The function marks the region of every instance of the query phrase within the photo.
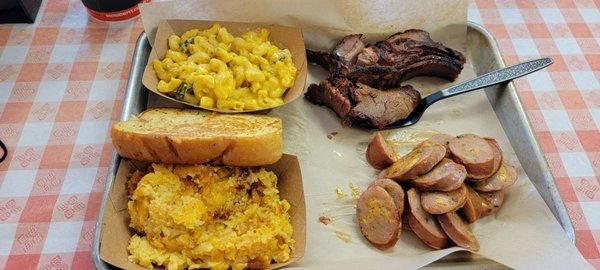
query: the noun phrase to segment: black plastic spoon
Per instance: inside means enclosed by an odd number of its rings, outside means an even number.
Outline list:
[[[418,122],[425,111],[429,106],[438,101],[446,98],[484,88],[512,80],[539,70],[551,65],[554,61],[550,58],[540,58],[542,59],[533,60],[525,62],[490,72],[459,84],[439,91],[429,95],[422,99],[420,103],[407,118],[396,122],[390,125],[385,127],[385,129],[410,126]]]

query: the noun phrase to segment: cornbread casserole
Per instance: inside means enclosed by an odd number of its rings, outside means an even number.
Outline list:
[[[219,167],[206,165],[180,166],[152,164],[152,172],[146,174],[134,173],[128,187],[137,186],[131,195],[128,204],[128,209],[131,219],[130,226],[137,232],[131,237],[128,248],[130,261],[145,267],[163,266],[167,269],[200,268],[222,269],[267,268],[272,261],[279,263],[289,261],[294,241],[291,237],[293,232],[289,214],[290,204],[285,200],[280,199],[277,187],[277,175],[262,168]]]

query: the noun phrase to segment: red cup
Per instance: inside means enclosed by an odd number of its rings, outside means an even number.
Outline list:
[[[152,0],[82,0],[83,4],[87,9],[89,15],[93,18],[101,21],[110,22],[114,22],[127,20],[138,16],[140,12],[138,6],[139,3],[146,3]]]

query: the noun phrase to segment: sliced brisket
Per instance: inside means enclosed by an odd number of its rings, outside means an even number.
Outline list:
[[[311,84],[305,94],[306,98],[313,103],[331,108],[343,120],[342,123],[346,126],[350,126],[351,124],[345,117],[350,111],[353,105],[350,96],[349,91],[354,85],[347,79],[338,77],[334,77],[323,80],[320,84]]]
[[[397,121],[404,119],[409,116],[411,112],[415,109],[421,100],[420,94],[412,86],[408,85],[397,88],[385,90],[379,90],[363,84],[357,83],[355,88],[350,92],[352,97],[356,104],[346,116],[353,124],[364,126],[373,126],[380,129]]]
[[[318,85],[314,84],[309,87],[305,95],[308,100],[316,104],[327,106],[336,112],[342,119],[343,125],[348,126],[354,125],[361,126],[372,126],[378,128],[382,128],[397,121],[404,119],[411,113],[421,100],[420,94],[411,86],[406,86],[385,90],[381,90],[373,88],[361,83],[353,83],[346,78],[333,76],[324,80]]]

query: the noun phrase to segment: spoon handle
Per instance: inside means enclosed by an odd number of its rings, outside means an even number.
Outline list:
[[[550,58],[540,58],[542,59],[533,60],[521,63],[508,67],[493,71],[457,85],[444,89],[430,95],[425,98],[425,105],[428,106],[440,100],[453,96],[461,94],[509,81],[516,78],[526,75],[551,65],[554,61]]]

